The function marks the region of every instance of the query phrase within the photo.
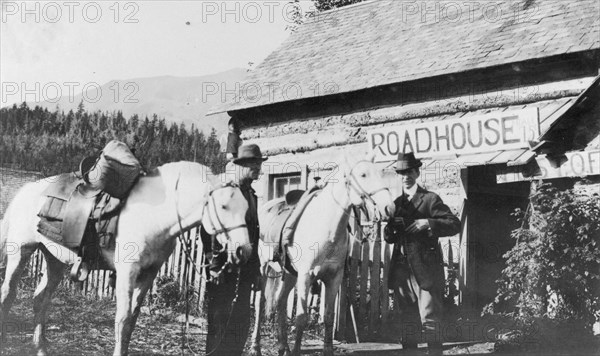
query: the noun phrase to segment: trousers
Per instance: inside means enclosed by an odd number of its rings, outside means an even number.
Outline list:
[[[224,282],[219,284],[207,283],[207,301],[206,299],[208,332],[206,346],[206,356],[219,356],[242,355],[249,331],[250,325],[250,299],[253,281],[256,279],[254,271],[241,267],[239,274],[239,287],[237,293],[237,299],[233,302],[236,295],[237,272],[225,273]]]
[[[416,348],[418,343],[427,343],[429,348],[441,349],[442,340],[441,331],[442,299],[442,290],[443,286],[435,286],[429,290],[425,290],[420,287],[414,275],[407,264],[406,269],[402,269],[397,277],[398,285],[394,290],[395,299],[400,313],[402,343],[404,348]]]

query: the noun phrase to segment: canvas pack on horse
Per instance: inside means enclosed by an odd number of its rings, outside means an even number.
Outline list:
[[[259,213],[261,232],[260,252],[263,291],[259,310],[257,314],[253,335],[252,352],[256,355],[260,355],[260,324],[263,318],[262,311],[266,307],[267,318],[276,310],[279,355],[286,355],[290,353],[287,340],[286,312],[288,296],[292,289],[297,285],[296,336],[293,354],[300,355],[302,335],[308,320],[308,299],[311,286],[317,280],[322,281],[325,288],[325,316],[324,355],[334,355],[332,345],[335,297],[340,286],[349,248],[349,237],[347,229],[352,207],[363,207],[374,220],[393,216],[394,210],[393,199],[382,177],[382,171],[375,165],[371,154],[367,159],[352,163],[347,160],[340,168],[343,173],[343,178],[328,182],[322,190],[304,195],[299,202],[291,196],[285,201],[281,199],[266,203]],[[281,233],[290,227],[294,227],[293,240],[287,236],[283,235],[283,247],[280,247]],[[267,251],[281,250],[276,259],[283,262],[281,267],[273,264],[273,255]],[[297,205],[292,210],[289,205]],[[296,214],[298,221],[293,221]]]
[[[167,163],[138,178],[117,210],[119,217],[116,226],[116,237],[98,250],[102,261],[97,266],[116,271],[115,355],[125,355],[144,298],[161,265],[167,260],[175,246],[177,235],[200,225],[224,247],[217,253],[227,254],[228,264],[239,265],[248,260],[251,251],[245,217],[248,206],[239,188],[230,184],[222,184],[219,176],[211,176],[209,168],[193,162]],[[29,258],[39,248],[46,259],[46,270],[35,292],[34,301],[34,341],[38,355],[46,355],[45,322],[52,294],[64,276],[65,264],[74,264],[82,257],[73,246],[65,246],[65,241],[78,234],[67,230],[72,222],[65,222],[57,228],[62,241],[51,234],[38,215],[48,211],[48,192],[58,190],[53,185],[62,183],[58,176],[25,185],[17,194],[10,204],[2,221],[0,240],[0,264],[5,266],[5,276],[1,291],[0,311],[3,322],[7,320],[8,313],[15,298],[18,282]],[[83,226],[76,229],[82,233],[91,229],[90,222],[84,222],[95,210],[84,203],[74,202],[79,208],[86,207]],[[88,183],[80,180],[72,194],[92,194]],[[66,201],[62,216],[66,221],[70,203]]]

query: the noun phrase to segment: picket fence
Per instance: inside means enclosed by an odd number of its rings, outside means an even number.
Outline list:
[[[350,248],[343,281],[336,301],[335,336],[336,340],[345,340],[350,342],[376,340],[386,326],[390,315],[391,302],[392,296],[389,291],[387,282],[393,245],[387,244],[383,239],[382,224],[362,223],[357,219],[350,233]],[[206,285],[206,276],[187,259],[184,245],[178,240],[173,253],[161,268],[157,276],[170,276],[182,286],[186,277],[190,289],[194,290],[197,296],[194,300],[199,308],[203,304]],[[73,292],[97,298],[114,298],[114,291],[109,285],[108,280],[110,275],[110,271],[92,271],[84,283],[66,282]],[[195,266],[202,266],[205,262],[198,228],[185,233],[183,241],[187,241]],[[29,277],[38,283],[45,269],[43,255],[38,251],[29,262]],[[324,287],[319,295],[314,295],[310,300],[310,311],[319,313],[319,320],[322,321],[323,311]],[[458,264],[454,261],[450,242],[441,249],[447,254],[445,268],[457,270]],[[290,294],[288,316],[293,317],[295,313],[294,303],[295,299],[294,293]],[[253,305],[259,296],[252,294]]]
[[[196,293],[198,298],[194,298],[198,307],[202,305],[204,293],[206,285],[206,281],[198,266],[204,265],[204,256],[199,229],[192,229],[184,234],[183,240],[187,242],[191,258],[194,262],[194,267],[186,255],[186,246],[181,243],[179,238],[177,241],[176,246],[173,252],[169,258],[163,265],[159,271],[153,289],[155,289],[158,278],[162,276],[169,276],[174,280],[178,282],[180,286],[184,287],[184,278],[187,278],[188,288]],[[75,282],[65,279],[65,282],[72,291],[89,297],[106,298],[114,298],[114,289],[109,286],[109,279],[111,272],[104,270],[95,270],[91,271],[86,281],[82,282]],[[37,251],[29,262],[28,269],[28,277],[37,285],[41,279],[42,275],[45,270],[45,263],[43,255],[40,251]]]

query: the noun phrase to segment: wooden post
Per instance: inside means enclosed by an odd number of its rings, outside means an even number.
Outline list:
[[[389,268],[391,257],[391,250],[390,245],[386,242],[384,242],[383,257],[383,269],[382,286],[381,309],[382,318],[381,323],[383,329],[387,328],[388,317],[389,311],[389,291],[388,282],[389,272]]]
[[[373,243],[373,253],[370,278],[370,296],[371,303],[370,307],[369,330],[370,337],[374,337],[379,333],[380,327],[380,299],[381,277],[380,269],[381,251],[381,240],[380,236],[381,232],[381,223],[377,222],[374,227],[375,227],[373,233],[375,240]]]
[[[357,323],[362,326],[368,319],[367,301],[367,297],[369,277],[369,265],[370,245],[368,241],[362,243],[362,251],[360,271],[359,309],[359,313]],[[365,339],[364,335],[361,335],[361,339]],[[364,333],[365,328],[362,328],[362,329]],[[369,329],[367,324],[367,331]]]
[[[461,169],[461,180],[460,191],[461,195],[464,199],[460,217],[461,221],[461,230],[459,240],[460,251],[459,260],[459,303],[461,307],[466,314],[470,314],[475,308],[475,302],[473,294],[470,290],[472,287],[472,273],[471,269],[472,262],[469,256],[470,250],[470,238],[469,234],[470,226],[468,196],[468,184],[469,168],[465,169]]]
[[[336,327],[335,332],[334,339],[339,340],[346,341],[346,325],[347,321],[348,301],[348,273],[351,260],[350,256],[347,260],[344,269],[344,275],[339,289],[338,296],[339,303],[336,311],[337,317],[337,329]],[[349,245],[350,243],[349,251],[351,256],[351,243],[353,240],[353,238],[349,236]]]
[[[353,240],[351,257],[349,266],[348,277],[348,307],[350,313],[354,315],[354,309],[352,309],[356,307],[356,300],[358,269],[358,264],[360,256],[361,248],[360,250],[361,244],[357,240]],[[354,338],[358,340],[358,330],[354,327]],[[350,340],[349,335],[346,339]]]

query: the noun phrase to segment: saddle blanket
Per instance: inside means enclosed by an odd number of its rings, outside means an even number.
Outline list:
[[[122,201],[100,191],[89,189],[74,173],[59,175],[54,182],[44,191],[45,200],[38,214],[40,218],[38,225],[38,232],[52,240],[68,248],[75,249],[87,243],[92,243],[103,248],[114,248],[117,223]]]
[[[74,249],[81,245],[82,240],[97,240],[101,248],[114,248],[117,225],[119,215],[114,204],[107,207],[106,198],[111,198],[106,194],[102,194],[92,213],[91,217],[86,224],[82,238],[71,241],[66,240],[63,230],[63,223],[67,202],[59,198],[48,196],[39,213],[40,220],[37,228],[40,233],[50,239],[66,247]],[[95,236],[88,236],[91,234]]]
[[[293,191],[289,193],[285,200],[274,202],[272,206],[268,207],[267,214],[273,217],[264,231],[263,240],[266,244],[277,247],[273,251],[272,260],[280,263],[281,267],[285,269],[287,273],[297,276],[297,272],[293,267],[287,254],[287,247],[294,244],[295,229],[298,221],[305,209],[313,198],[321,191],[319,190],[312,190],[307,192],[299,191]]]

